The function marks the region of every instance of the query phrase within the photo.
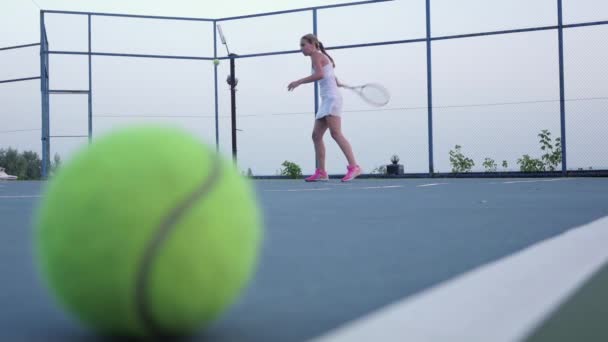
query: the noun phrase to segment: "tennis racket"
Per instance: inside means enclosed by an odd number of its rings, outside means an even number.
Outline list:
[[[357,86],[350,86],[344,85],[344,87],[352,91],[356,94],[363,100],[369,104],[378,107],[384,106],[389,103],[390,99],[390,94],[388,90],[383,86],[379,84],[375,83],[370,83]]]

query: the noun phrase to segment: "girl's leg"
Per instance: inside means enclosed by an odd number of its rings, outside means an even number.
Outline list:
[[[342,179],[343,182],[347,182],[353,180],[361,174],[361,168],[357,165],[351,145],[347,139],[343,135],[341,127],[341,118],[338,116],[328,116],[327,119],[327,124],[331,134],[332,138],[336,141],[346,157],[349,165],[347,166],[348,171]]]
[[[325,146],[323,141],[323,137],[328,128],[326,117],[321,119],[315,120],[312,136],[313,141],[314,145],[317,164],[317,168],[325,171],[325,159],[326,151]]]
[[[325,170],[325,146],[323,141],[323,137],[327,129],[327,124],[325,119],[320,119],[315,121],[312,137],[314,145],[317,164],[317,168],[314,174],[304,180],[308,182],[328,181],[328,176]]]
[[[330,131],[331,136],[337,143],[343,152],[348,162],[349,166],[355,166],[357,165],[355,157],[351,145],[342,132],[341,123],[341,118],[338,116],[326,116],[327,126]]]

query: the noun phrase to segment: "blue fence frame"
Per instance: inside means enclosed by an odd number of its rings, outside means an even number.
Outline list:
[[[105,56],[135,58],[151,58],[197,60],[229,59],[229,57],[218,57],[216,31],[217,24],[222,22],[309,11],[312,15],[312,32],[316,34],[318,26],[318,12],[327,9],[377,4],[394,0],[373,0],[350,3],[312,7],[216,19],[136,15],[107,13],[41,10],[40,15],[40,43],[1,48],[0,51],[40,46],[40,76],[22,78],[10,80],[0,80],[0,84],[41,79],[42,126],[41,137],[42,143],[43,177],[47,176],[50,163],[50,146],[51,138],[60,138],[60,136],[50,136],[50,120],[49,95],[54,94],[84,94],[88,96],[88,136],[61,136],[62,137],[88,137],[90,142],[93,136],[92,67],[91,60],[93,56]],[[207,22],[213,23],[213,56],[184,56],[92,52],[91,19],[97,16]],[[608,25],[608,21],[584,22],[564,25],[562,0],[557,0],[557,24],[553,26],[545,26],[444,36],[433,36],[431,30],[431,0],[426,0],[426,36],[422,38],[390,41],[385,41],[327,47],[327,50],[358,48],[399,44],[426,43],[428,132],[428,153],[429,163],[427,176],[437,175],[434,170],[433,105],[432,43],[435,41],[542,31],[557,31],[558,47],[560,98],[560,132],[562,144],[562,169],[560,173],[543,173],[538,175],[565,176],[574,173],[567,170],[566,117],[564,67],[564,29],[591,26]],[[58,51],[50,50],[45,25],[45,14],[83,15],[88,17],[88,51]],[[49,55],[88,55],[89,77],[87,90],[71,90],[49,89]],[[219,150],[218,70],[216,65],[214,69],[215,126],[216,146]],[[276,55],[298,54],[300,50],[283,50],[235,56],[237,59]],[[318,89],[315,84],[314,111],[318,109]]]
[[[26,81],[35,80],[40,79],[40,76],[31,76],[29,77],[23,77],[15,79],[12,79],[0,80],[0,84],[11,83]],[[40,43],[31,43],[33,44],[29,44],[13,46],[4,47],[0,48],[0,51],[16,50],[20,49],[24,49],[33,47],[40,46]]]

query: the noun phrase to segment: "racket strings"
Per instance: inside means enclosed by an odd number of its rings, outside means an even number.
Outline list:
[[[365,85],[360,91],[361,95],[363,99],[373,104],[378,105],[384,105],[388,103],[390,99],[390,95],[388,91],[383,87],[379,85]]]

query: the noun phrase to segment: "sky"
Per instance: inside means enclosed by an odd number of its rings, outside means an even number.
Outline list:
[[[516,160],[524,154],[540,157],[537,133],[548,128],[556,137],[560,130],[557,31],[538,32],[433,42],[434,162],[436,171],[450,172],[449,152],[457,144],[476,162],[475,170],[483,170],[483,159],[507,160],[510,170],[517,169]],[[346,91],[343,127],[365,172],[387,163],[393,154],[398,154],[407,172],[428,172],[426,46],[422,43],[338,50],[330,51],[337,63],[336,73],[344,82],[353,83],[380,82],[392,92],[391,103],[381,110],[370,107]],[[211,145],[215,143],[213,63],[197,61],[93,57],[94,136],[99,136],[123,126],[150,122],[182,127]],[[309,85],[287,93],[285,85],[310,73],[310,62],[300,54],[238,59],[239,167],[244,170],[250,167],[255,174],[275,174],[285,160],[296,162],[308,173],[314,168],[314,154],[310,136],[313,123],[313,88]],[[604,138],[608,128],[608,25],[565,30],[565,48],[569,168],[608,168],[608,143]],[[178,1],[42,0],[4,0],[0,5],[0,47],[39,42],[39,6],[45,9],[214,18],[346,2],[342,1],[311,1],[227,0],[220,2],[185,0]],[[92,50],[102,52],[204,56],[213,56],[213,29],[210,23],[93,17]],[[425,0],[399,0],[392,2],[319,11],[319,36],[326,46],[421,38],[425,35]],[[553,25],[557,22],[556,0],[460,0],[457,7],[449,0],[432,1],[432,35],[439,36]],[[312,14],[308,12],[226,22],[222,24],[232,52],[244,54],[298,49],[299,37],[312,31]],[[40,151],[40,84],[36,80],[20,83],[0,84],[0,148],[12,147]],[[80,95],[51,95],[51,135],[87,135],[87,97]],[[47,15],[46,22],[51,50],[84,51],[87,47],[86,16]],[[88,82],[87,57],[51,55],[50,64],[52,89],[86,89]],[[39,50],[35,48],[0,51],[0,80],[39,75]],[[564,0],[564,22],[569,23],[608,20],[608,3],[602,0]],[[230,152],[229,90],[223,81],[229,72],[227,62],[219,65],[220,150],[228,156]],[[58,153],[65,159],[87,144],[84,138],[53,138],[51,154]],[[344,172],[346,163],[335,143],[327,136],[328,170],[333,173]],[[218,55],[226,55],[222,46],[218,46]]]

